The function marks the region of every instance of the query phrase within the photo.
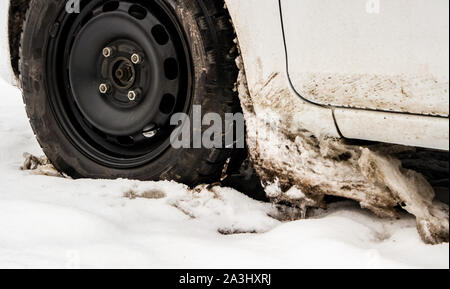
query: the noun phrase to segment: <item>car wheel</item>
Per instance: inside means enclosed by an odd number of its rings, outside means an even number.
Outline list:
[[[108,178],[124,178],[146,180],[175,180],[190,185],[216,181],[221,175],[225,163],[232,153],[231,149],[174,149],[170,143],[170,136],[175,127],[170,125],[170,118],[176,113],[192,114],[194,105],[201,105],[203,114],[214,112],[223,115],[240,111],[239,99],[233,89],[238,73],[235,63],[236,52],[234,41],[234,31],[223,1],[197,0],[179,0],[129,1],[101,0],[81,1],[80,13],[68,13],[65,8],[66,1],[32,0],[24,25],[21,43],[20,64],[20,76],[23,96],[30,122],[38,140],[49,160],[61,171],[73,177]]]

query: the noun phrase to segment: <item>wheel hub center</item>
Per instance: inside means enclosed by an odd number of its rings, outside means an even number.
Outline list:
[[[110,70],[109,78],[112,83],[118,87],[122,89],[126,89],[131,87],[134,83],[136,78],[136,71],[134,66],[131,61],[123,57],[119,57],[113,62],[111,72]]]

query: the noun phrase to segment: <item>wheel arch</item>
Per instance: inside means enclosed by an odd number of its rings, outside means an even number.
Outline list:
[[[281,127],[293,135],[304,129],[318,136],[327,136],[339,138],[341,136],[336,126],[332,111],[329,107],[313,104],[298,96],[293,88],[288,78],[285,45],[283,35],[279,3],[275,0],[224,0],[235,29],[239,45],[247,82],[248,90],[256,115],[263,117],[266,113],[282,116]]]

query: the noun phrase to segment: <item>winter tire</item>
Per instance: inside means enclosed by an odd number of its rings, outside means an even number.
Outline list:
[[[23,28],[20,58],[20,74],[24,100],[31,124],[39,142],[50,161],[61,171],[73,177],[105,178],[109,179],[122,178],[146,180],[175,180],[190,185],[218,180],[232,151],[228,149],[174,149],[170,144],[170,135],[174,128],[170,123],[170,117],[177,112],[192,114],[193,105],[202,105],[202,115],[212,111],[222,115],[239,111],[239,100],[233,89],[238,73],[235,63],[234,31],[222,0],[178,0],[130,1],[101,0],[81,1],[80,13],[68,13],[65,8],[67,1],[32,0]]]

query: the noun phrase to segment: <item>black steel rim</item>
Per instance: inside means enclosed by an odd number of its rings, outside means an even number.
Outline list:
[[[182,28],[172,8],[165,0],[145,1],[94,0],[81,2],[81,14],[69,14],[62,10],[55,21],[50,33],[46,57],[46,82],[49,101],[56,119],[65,135],[78,150],[93,161],[107,167],[122,169],[128,169],[146,165],[165,152],[170,146],[170,136],[175,127],[170,125],[170,118],[174,113],[183,112],[188,113],[191,103],[193,82],[190,51],[188,43]]]

